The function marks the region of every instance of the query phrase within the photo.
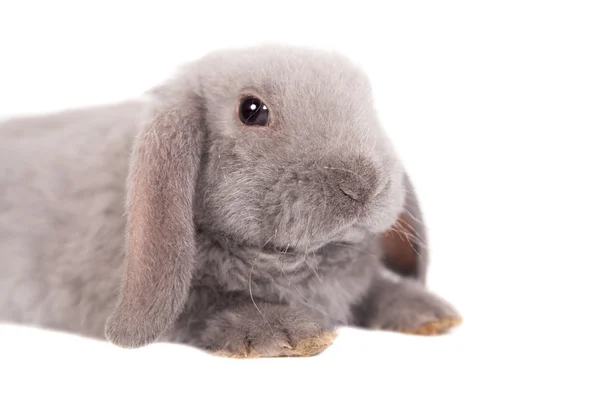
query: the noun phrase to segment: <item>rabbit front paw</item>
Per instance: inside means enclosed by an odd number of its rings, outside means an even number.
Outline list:
[[[304,314],[290,310],[282,306],[265,305],[234,310],[227,310],[216,315],[207,322],[207,327],[203,331],[200,338],[203,346],[218,356],[233,358],[290,357],[309,357],[319,354],[331,345],[336,337],[336,333],[327,330],[319,324],[312,321]]]
[[[418,335],[436,335],[443,334],[462,324],[462,318],[455,308],[442,298],[428,291],[420,285],[407,282],[382,285],[371,301],[366,320],[366,324],[369,328]]]

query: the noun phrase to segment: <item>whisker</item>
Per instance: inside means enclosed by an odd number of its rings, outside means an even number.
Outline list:
[[[284,261],[282,259],[281,264],[281,269],[284,275],[287,276],[287,274],[283,266]],[[284,252],[283,251],[283,255],[287,255],[288,249],[289,251],[290,243],[288,243]],[[282,253],[279,253],[278,259],[278,261],[280,257],[281,258]]]
[[[308,305],[309,300],[308,300],[296,285],[294,285],[294,288],[297,290],[300,295],[306,302],[305,304]]]
[[[299,264],[298,264],[294,270],[294,271],[289,280],[289,287],[293,286],[292,285],[292,281],[296,273],[301,269],[302,265],[301,263]]]
[[[327,313],[322,307],[317,304],[311,304],[309,300],[304,295],[296,285],[294,285],[294,287],[302,298],[304,300],[300,300],[300,302],[310,309],[315,310],[320,313],[324,315],[327,315]]]
[[[425,241],[419,236],[417,232],[413,230],[413,232],[416,234],[412,234],[401,227],[402,226],[398,227],[394,226],[395,227],[390,228],[390,231],[399,235],[402,240],[405,240],[410,242],[414,242],[421,247],[425,248],[427,247]]]
[[[399,238],[403,240],[410,239],[414,239],[415,241],[419,241],[421,240],[418,236],[414,235],[407,231],[399,227],[394,226],[389,229],[389,232],[391,232],[401,237]]]
[[[415,239],[414,241],[418,246],[422,248],[426,248],[426,247],[419,238],[416,237],[403,230],[399,230],[398,228],[393,228],[390,230],[398,234],[402,240],[407,242],[412,249],[423,262],[423,259],[421,253],[415,248],[413,244],[413,240],[410,240],[411,237]]]
[[[333,146],[332,146],[316,160],[315,161],[313,165],[312,165],[313,167],[317,166],[317,163],[327,156],[330,153],[335,150],[337,150],[337,147]]]
[[[256,256],[253,262],[251,267],[248,281],[249,293],[252,302],[254,306],[257,310],[262,316],[268,324],[268,321],[266,317],[262,311],[261,311],[256,302],[253,296],[252,287],[252,276],[254,268],[256,264],[256,262],[261,252],[268,243],[275,237],[276,233],[274,233],[257,251]]]
[[[351,249],[375,258],[376,258],[380,257],[377,255],[364,250],[356,247],[355,246],[347,245],[340,243],[331,243],[328,245],[342,247]]]
[[[351,170],[343,168],[329,167],[321,167],[324,169],[339,170],[347,172],[353,174],[361,179],[364,183],[368,184],[367,180],[361,175]]]
[[[263,313],[258,306],[255,300],[254,299],[252,291],[252,275],[254,268],[254,264],[255,266],[254,262],[251,267],[250,273],[249,276],[249,292],[251,300],[254,306],[262,316],[265,320],[267,320],[266,316]]]
[[[304,257],[304,261],[303,261],[309,269],[315,276],[319,282],[322,282],[322,280],[320,276],[319,276],[317,272],[317,268],[316,257],[314,251],[312,251],[315,263],[315,268],[313,268],[307,260],[308,253],[308,249],[310,249],[310,241],[311,237],[309,233],[311,219],[314,212],[309,215],[307,223],[305,233],[306,231],[306,236],[308,236],[307,241],[307,250],[305,253]]]
[[[424,221],[416,217],[416,216],[406,209],[402,211],[409,215],[413,220],[422,224],[423,225],[424,225]]]
[[[311,267],[311,266],[308,262],[307,265],[311,271],[312,271],[319,282],[322,283],[322,279],[319,275],[317,271],[318,267],[318,263],[316,257],[316,255],[314,251],[312,251],[314,264],[314,267]]]

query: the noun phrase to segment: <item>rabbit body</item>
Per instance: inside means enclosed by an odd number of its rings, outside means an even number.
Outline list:
[[[143,103],[128,103],[113,106],[63,112],[55,115],[20,118],[0,123],[0,311],[0,319],[63,329],[95,337],[104,337],[104,323],[115,303],[122,274],[125,228],[124,209],[125,187],[131,144],[144,107]]]
[[[371,111],[368,82],[353,66],[338,56],[278,47],[219,53],[191,65],[179,75],[154,90],[147,99],[35,117],[23,117],[0,123],[0,320],[41,326],[109,340],[123,347],[139,347],[159,340],[184,343],[235,357],[317,354],[333,342],[335,327],[347,324],[406,332],[444,331],[461,319],[449,304],[425,289],[423,269],[419,281],[390,275],[382,263],[381,234],[392,227],[398,215],[407,210],[420,216],[410,182]],[[249,95],[267,97],[272,118],[264,127],[240,123],[236,112],[239,99]]]

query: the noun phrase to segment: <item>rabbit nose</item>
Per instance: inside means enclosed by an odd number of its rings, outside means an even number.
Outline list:
[[[326,167],[333,181],[333,186],[339,188],[340,194],[358,203],[364,204],[374,196],[377,184],[377,176],[375,168],[368,163],[364,162],[350,162],[348,166],[340,167]]]
[[[360,191],[347,184],[343,183],[342,182],[339,187],[343,194],[344,194],[349,197],[353,200],[358,201],[360,201],[361,197],[362,197]]]
[[[358,203],[363,204],[367,202],[371,198],[374,191],[373,185],[371,185],[367,182],[364,182],[359,179],[353,179],[349,180],[345,179],[340,182],[338,186],[342,194],[348,198]]]

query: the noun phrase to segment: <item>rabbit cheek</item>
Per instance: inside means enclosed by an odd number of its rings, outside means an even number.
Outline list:
[[[377,196],[367,205],[365,213],[359,224],[371,232],[377,234],[385,232],[389,229],[396,223],[398,215],[403,211],[405,200],[405,193],[403,185],[399,185],[394,181],[390,181],[390,183],[385,187],[381,193]]]
[[[289,246],[294,248],[301,247],[307,240],[302,238],[311,237],[311,230],[307,220],[310,213],[305,204],[302,204],[302,196],[301,189],[289,184],[282,182],[278,182],[270,187],[265,194],[265,199],[264,208],[266,215],[264,229],[266,234],[274,235],[273,241],[278,245]]]
[[[266,213],[264,230],[265,234],[274,235],[272,241],[279,246],[288,247],[298,250],[306,249],[326,243],[339,235],[341,231],[348,229],[358,219],[362,207],[357,207],[356,201],[347,197],[337,187],[329,184],[317,174],[299,177],[297,173],[291,173],[270,186],[265,195],[265,201],[263,207]]]

